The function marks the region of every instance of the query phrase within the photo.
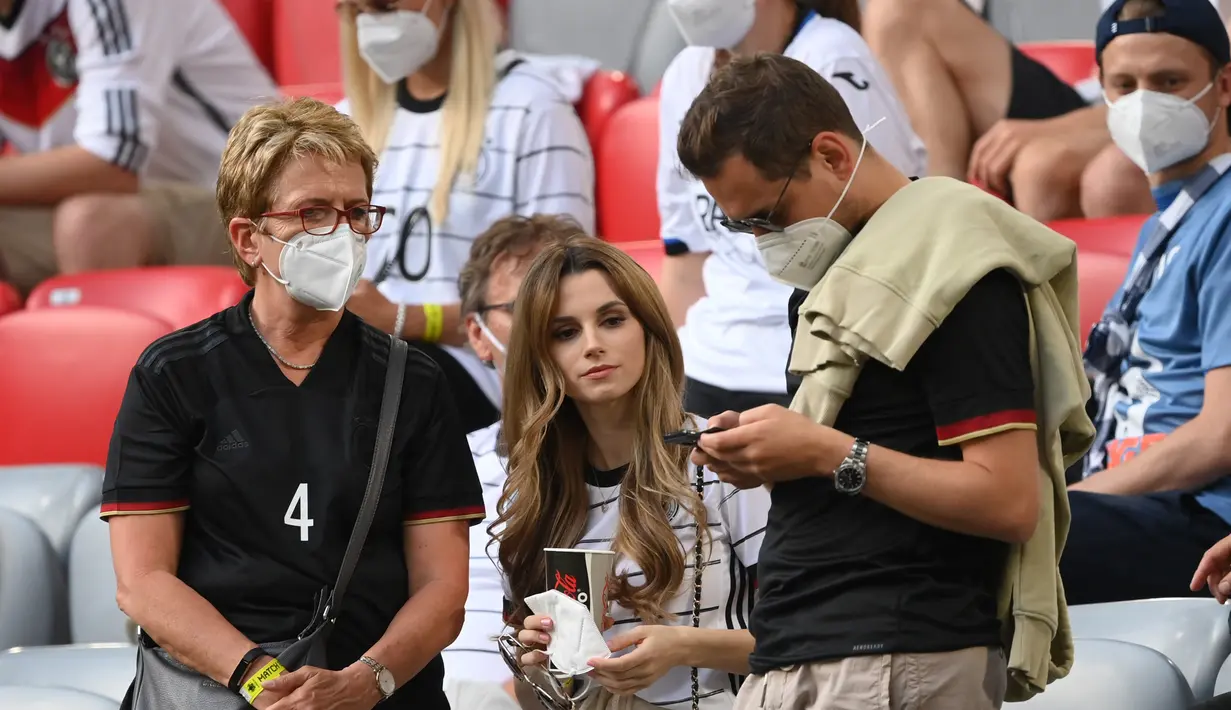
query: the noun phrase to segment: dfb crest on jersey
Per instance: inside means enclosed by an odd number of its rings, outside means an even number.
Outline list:
[[[46,39],[46,59],[48,72],[57,85],[67,88],[77,84],[78,76],[76,64],[76,50],[71,39],[57,32],[52,32]]]

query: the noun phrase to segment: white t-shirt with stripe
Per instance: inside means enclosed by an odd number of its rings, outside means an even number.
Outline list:
[[[676,149],[679,127],[691,104],[709,80],[716,52],[710,48],[688,47],[674,59],[663,77],[660,104],[660,141],[657,188],[662,238],[669,254],[710,253],[702,269],[706,295],[691,307],[679,332],[687,374],[694,379],[726,390],[772,393],[786,393],[785,373],[791,340],[786,310],[792,289],[770,278],[752,235],[731,233],[719,224],[724,215],[699,181],[687,175],[680,166]],[[870,145],[900,170],[915,177],[926,173],[926,149],[911,127],[908,117],[891,83],[861,36],[843,22],[812,14],[783,53],[805,63],[825,77],[843,97],[861,129],[885,119],[866,134]]]
[[[497,548],[489,536],[488,528],[497,518],[497,506],[507,475],[506,469],[507,461],[496,452],[501,422],[473,432],[468,437],[474,461],[482,487],[486,516],[482,524],[470,528],[469,591],[465,606],[465,618],[459,637],[442,653],[447,678],[502,683],[511,678],[511,673],[497,651],[494,638],[504,632],[503,613],[504,586],[496,561]]]
[[[472,242],[495,221],[511,215],[564,214],[572,216],[590,234],[594,229],[594,164],[587,136],[567,93],[550,67],[538,67],[533,60],[505,53],[498,60],[502,75],[495,88],[486,123],[486,142],[481,151],[475,175],[458,175],[450,198],[448,215],[442,224],[431,224],[429,219],[408,220],[413,211],[428,206],[439,168],[442,101],[416,101],[399,86],[399,104],[375,180],[373,202],[390,209],[382,227],[370,240],[364,278],[377,281],[379,290],[395,304],[459,303],[458,276],[469,255]],[[501,401],[497,373],[483,365],[469,348],[444,346],[468,371],[497,407]],[[349,103],[343,100],[338,109],[347,112]]]
[[[714,472],[704,469],[703,474],[704,503],[706,507],[711,544],[703,551],[702,592],[700,627],[712,629],[747,629],[756,590],[754,568],[758,560],[770,503],[769,493],[763,488],[741,490],[720,481]],[[589,511],[582,539],[574,546],[581,549],[609,550],[618,524],[620,485],[613,480],[614,485],[603,487],[588,485]],[[686,569],[681,589],[666,608],[674,616],[663,623],[690,627],[692,622],[693,594],[694,546],[697,540],[696,522],[685,508],[672,506],[672,526],[685,553]],[[691,668],[678,666],[636,696],[659,707],[681,710],[691,707]],[[742,678],[717,670],[703,669],[699,670],[700,706],[703,710],[731,710]],[[642,623],[630,610],[613,603],[610,611],[615,625],[603,635],[609,641]],[[616,574],[627,573],[635,583],[642,571],[634,561],[621,557],[616,564]],[[688,476],[691,486],[695,488],[696,469],[690,466]],[[703,426],[703,420],[693,424]]]
[[[229,129],[251,106],[277,99],[279,92],[225,9],[215,0],[172,2],[165,0],[25,0],[8,26],[0,23],[0,142],[9,141],[20,153],[38,152],[76,144],[101,158],[149,179],[181,181],[213,189]]]

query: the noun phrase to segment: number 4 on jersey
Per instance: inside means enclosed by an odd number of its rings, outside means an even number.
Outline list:
[[[289,526],[300,528],[300,542],[306,542],[309,538],[309,528],[314,525],[313,519],[308,517],[308,483],[302,483],[297,487],[284,516],[284,523]]]

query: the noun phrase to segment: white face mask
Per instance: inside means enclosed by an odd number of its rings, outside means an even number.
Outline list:
[[[338,311],[343,307],[354,291],[366,264],[366,242],[363,236],[354,233],[346,224],[339,226],[333,234],[320,236],[302,232],[286,242],[270,235],[271,239],[284,245],[279,258],[280,277],[273,274],[266,264],[261,264],[272,278],[284,286],[291,297],[302,304],[324,311]]]
[[[770,276],[781,283],[805,290],[811,290],[838,258],[853,238],[847,229],[832,218],[848,192],[866,150],[867,140],[865,134],[855,166],[836,203],[825,218],[813,218],[792,224],[780,232],[767,234],[756,239],[757,246],[764,260]],[[870,130],[881,122],[883,117],[866,130]]]
[[[361,55],[376,74],[387,83],[391,84],[402,80],[416,72],[437,54],[440,31],[425,13],[430,4],[430,0],[420,12],[400,10],[382,13],[361,13],[356,18],[358,46]]]
[[[756,0],[668,0],[668,10],[689,45],[731,50],[744,39],[754,23],[756,14],[755,7]]]
[[[486,338],[493,348],[503,356],[507,354],[506,346],[495,336],[489,328],[480,314],[474,312],[473,317],[481,332]],[[502,372],[504,367],[496,365],[493,361],[492,365]]]
[[[1103,96],[1109,107],[1107,120],[1110,133],[1116,145],[1137,165],[1147,173],[1155,173],[1167,169],[1200,153],[1207,145],[1212,123],[1195,103],[1212,89],[1212,82],[1191,99],[1143,89],[1139,89],[1112,102]]]

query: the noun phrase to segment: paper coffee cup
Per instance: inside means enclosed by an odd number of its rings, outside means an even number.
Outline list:
[[[546,586],[548,590],[554,589],[588,606],[599,630],[603,632],[606,628],[605,622],[608,611],[608,592],[610,580],[613,574],[616,554],[612,551],[550,548],[544,550],[546,557]]]

